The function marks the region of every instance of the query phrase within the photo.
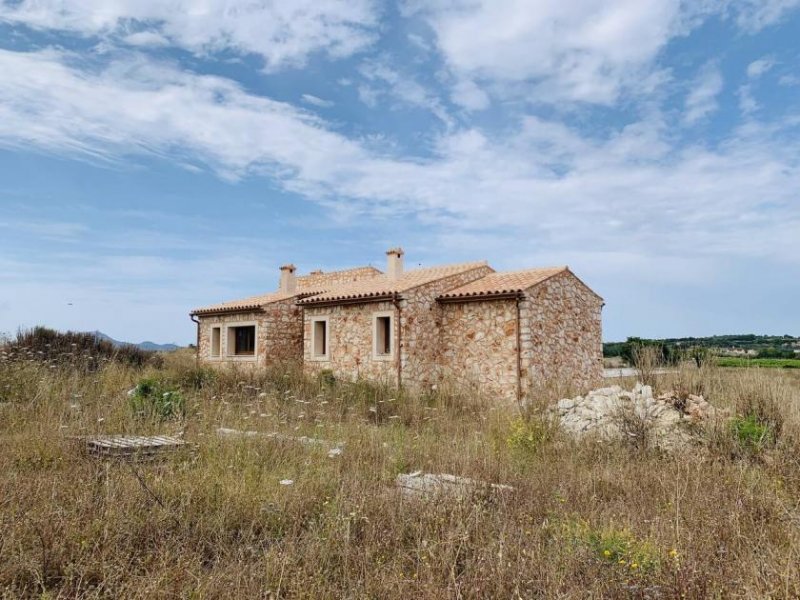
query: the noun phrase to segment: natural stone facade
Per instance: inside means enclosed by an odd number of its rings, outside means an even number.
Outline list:
[[[492,272],[489,266],[482,266],[459,274],[444,278],[429,285],[421,286],[403,294],[403,298],[400,303],[401,347],[401,376],[403,385],[420,386],[428,386],[439,381],[443,374],[441,369],[443,308],[437,301],[438,297],[446,291],[480,278]]]
[[[396,310],[392,302],[375,302],[362,304],[319,307],[310,306],[305,308],[303,335],[303,362],[309,371],[332,370],[337,376],[349,379],[365,378],[397,384],[397,358],[396,345],[391,356],[377,358],[373,353],[373,338],[374,318],[376,314],[392,314],[392,338],[397,339],[397,325]],[[316,359],[312,354],[312,326],[314,319],[319,317],[328,318],[328,358],[323,360]]]
[[[506,400],[516,399],[517,381],[517,313],[515,300],[490,300],[443,304],[442,339],[442,369],[444,374],[451,374],[466,385],[473,386],[483,393],[502,397]]]
[[[352,379],[360,377],[390,382],[396,384],[399,378],[404,385],[425,386],[440,380],[441,336],[443,311],[436,299],[442,292],[482,277],[492,271],[488,266],[480,266],[404,292],[396,301],[371,301],[323,306],[306,305],[304,320],[304,363],[309,370],[316,371],[327,369],[339,376]],[[374,356],[374,319],[376,315],[392,315],[393,352],[388,356]],[[322,360],[315,358],[312,351],[312,325],[315,319],[327,316],[330,334],[328,358]]]
[[[203,316],[199,316],[199,338],[198,355],[205,361],[214,364],[264,365],[277,362],[298,361],[302,351],[302,309],[298,307],[293,298],[272,303],[257,311]],[[234,356],[229,346],[225,328],[254,324],[256,328],[256,347],[254,356]],[[211,347],[212,328],[220,326],[220,349],[219,356],[212,356]]]
[[[546,385],[552,381],[570,382],[573,386],[580,389],[597,385],[602,379],[602,353],[601,312],[604,301],[569,271],[565,271],[526,291],[520,307],[522,323],[521,332],[521,368],[523,397],[528,396],[527,392]]]
[[[602,373],[601,312],[603,301],[566,267],[497,273],[484,262],[403,271],[401,248],[388,251],[389,261],[386,275],[371,266],[325,274],[321,272],[294,278],[294,265],[283,266],[280,288],[277,292],[198,309],[198,358],[211,364],[239,364],[262,365],[288,361],[301,362],[308,371],[330,370],[338,377],[350,379],[362,378],[424,389],[447,379],[505,401],[522,400],[553,380],[563,380],[576,389],[585,389],[599,382]],[[256,350],[252,356],[230,356],[226,329],[241,324],[256,326]],[[219,356],[212,356],[212,329],[220,326],[221,340]]]

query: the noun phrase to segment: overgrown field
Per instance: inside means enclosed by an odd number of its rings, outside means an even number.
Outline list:
[[[800,372],[704,368],[656,376],[656,388],[700,392],[716,406],[728,408],[740,418],[707,432],[705,446],[668,457],[642,447],[570,441],[543,422],[539,407],[522,414],[516,407],[495,407],[489,399],[444,388],[425,396],[407,395],[379,385],[340,383],[331,377],[309,378],[292,369],[256,374],[199,370],[190,355],[174,354],[161,367],[124,365],[111,361],[90,368],[33,358],[0,361],[0,589],[5,598],[238,598],[287,597],[322,598],[703,598],[796,598],[800,590]],[[97,433],[182,433],[194,448],[158,463],[132,465],[98,460],[81,454],[71,437]],[[395,475],[417,470],[455,474],[514,486],[514,493],[429,502],[399,497],[392,488]],[[219,426],[316,437],[345,443],[342,455],[329,457],[324,449],[266,439],[222,440],[214,432]],[[549,399],[542,390],[539,405]]]

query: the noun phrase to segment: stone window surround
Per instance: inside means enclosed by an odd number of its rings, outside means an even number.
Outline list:
[[[325,362],[330,361],[331,351],[331,338],[330,315],[325,315],[321,316],[313,316],[310,320],[311,324],[310,341],[310,361]],[[316,345],[316,323],[323,322],[325,323],[325,354],[320,355],[315,353]]]
[[[217,325],[224,329],[224,334],[220,338],[225,340],[225,353],[221,353],[219,357],[211,357],[216,360],[231,360],[239,362],[253,362],[257,361],[259,350],[259,324],[255,321],[236,321],[232,322],[227,322]],[[242,327],[246,326],[254,326],[255,343],[253,355],[238,355],[231,353],[230,343],[230,335],[229,330],[238,327]]]
[[[395,357],[396,340],[395,327],[395,311],[387,310],[389,311],[379,311],[372,314],[372,359],[378,361],[392,361]],[[389,324],[389,336],[390,352],[386,354],[378,353],[378,319],[382,317],[387,317],[390,319]]]
[[[212,324],[210,328],[209,339],[210,343],[209,356],[212,359],[218,360],[222,358],[222,332],[223,328],[221,324],[217,325]],[[217,332],[216,339],[216,345],[215,342],[215,332]]]

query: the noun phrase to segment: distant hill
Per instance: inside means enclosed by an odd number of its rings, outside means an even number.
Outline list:
[[[90,332],[99,339],[105,340],[117,347],[130,346],[134,346],[142,350],[161,352],[168,352],[176,350],[182,347],[171,343],[164,344],[160,344],[149,341],[144,341],[140,343],[123,342],[115,339],[99,331]]]

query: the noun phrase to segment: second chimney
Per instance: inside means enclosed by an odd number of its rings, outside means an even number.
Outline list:
[[[400,247],[391,249],[386,252],[387,256],[387,276],[391,279],[395,279],[399,277],[403,274],[403,259],[404,251]]]
[[[289,264],[280,267],[280,280],[279,291],[282,293],[291,294],[296,291],[297,283],[295,274],[296,268],[293,264]]]

